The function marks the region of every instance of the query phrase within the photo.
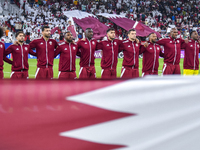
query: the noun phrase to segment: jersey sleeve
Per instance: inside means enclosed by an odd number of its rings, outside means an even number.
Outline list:
[[[185,44],[185,40],[181,38],[180,39],[181,45]]]
[[[118,45],[119,43],[119,50],[118,51],[120,52],[124,50],[124,45],[122,40],[119,40]]]
[[[162,40],[158,40],[156,43],[156,44],[163,45],[164,46],[166,42],[166,39],[160,39]]]
[[[56,40],[55,43],[55,48],[54,46],[55,49],[59,46]]]
[[[61,46],[58,46],[54,52],[54,58],[59,54],[61,53]]]
[[[102,50],[103,49],[103,45],[102,41],[98,42],[97,43],[96,50]]]
[[[164,53],[161,48],[160,46],[160,52],[159,56],[162,57],[164,57]]]
[[[13,61],[12,61],[5,56],[7,56],[5,52],[5,45],[3,45],[4,53],[3,60],[8,63],[11,64],[12,64]],[[11,49],[11,51],[10,54],[12,51]]]
[[[181,44],[181,49],[185,49],[187,45],[187,43],[183,42],[185,43]]]
[[[14,46],[10,45],[5,51],[4,55],[5,53],[5,57],[6,56],[11,53],[12,53],[12,47]]]
[[[145,49],[144,45],[141,45],[140,47],[139,54],[141,54],[145,52],[146,51],[146,47]]]
[[[77,44],[77,51],[76,55],[80,57],[81,55],[81,41],[78,41]]]
[[[29,43],[30,50],[31,49],[36,48],[36,40],[33,40],[33,41]]]
[[[33,51],[30,47],[29,45],[28,47],[29,51],[29,55],[30,54],[34,56],[37,56],[37,53]]]

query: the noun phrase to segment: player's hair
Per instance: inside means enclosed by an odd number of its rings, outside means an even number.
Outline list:
[[[135,29],[130,29],[128,32],[129,35],[132,31],[137,31]]]
[[[85,32],[87,30],[92,30],[92,28],[86,28]]]
[[[25,36],[24,32],[22,31],[18,31],[15,36],[16,38],[19,34],[23,34]]]
[[[48,26],[42,26],[42,31],[44,31],[46,29],[51,28]]]
[[[156,34],[153,32],[149,34],[148,36],[149,38],[152,34]]]
[[[192,34],[197,31],[193,30],[190,32],[190,39],[192,35]]]
[[[65,34],[70,33],[72,32],[68,30],[65,32]]]
[[[107,29],[106,33],[110,32],[111,31],[115,31],[115,29],[114,28],[111,28]]]
[[[173,28],[171,28],[170,32],[172,32],[172,30],[177,30],[177,28],[175,27]]]
[[[2,28],[0,28],[0,39],[3,35],[3,33],[4,33]]]

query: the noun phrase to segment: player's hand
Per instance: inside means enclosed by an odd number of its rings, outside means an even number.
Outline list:
[[[19,44],[18,41],[13,41],[15,42],[12,44],[17,45]]]
[[[136,43],[139,44],[140,42],[138,38],[136,38]]]
[[[80,39],[83,41],[86,41],[86,39],[84,38]]]
[[[72,43],[75,44],[75,40],[72,40]]]
[[[147,48],[149,44],[147,43],[149,42],[145,42],[144,45],[145,48]]]
[[[187,37],[184,41],[186,42],[184,43],[188,43],[189,41]]]

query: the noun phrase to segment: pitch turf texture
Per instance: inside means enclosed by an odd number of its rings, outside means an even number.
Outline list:
[[[29,78],[35,78],[35,74],[37,67],[36,68],[37,62],[37,60],[35,59],[30,59],[28,60],[29,64]],[[95,59],[95,63],[96,73],[97,78],[100,78],[101,76],[101,66],[100,68],[101,59],[99,58],[100,59]],[[4,78],[10,78],[11,69],[11,65],[8,64],[4,62]],[[58,76],[58,69],[59,59],[54,59],[54,64],[53,68],[54,74],[54,78],[57,78]],[[120,77],[121,72],[122,64],[123,59],[121,58],[118,59],[117,72],[117,77]],[[163,66],[163,60],[161,57],[159,60],[159,70],[158,74],[161,75]],[[80,59],[76,59],[76,73],[78,78],[79,76],[79,72],[80,68],[79,63]],[[142,59],[139,59],[139,71],[141,77],[142,71]],[[181,59],[180,63],[181,71],[181,75],[183,71],[183,59]]]

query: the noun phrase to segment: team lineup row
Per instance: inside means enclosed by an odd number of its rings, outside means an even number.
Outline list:
[[[6,49],[4,43],[0,42],[0,78],[3,78],[3,60],[12,65],[11,79],[27,79],[29,66],[28,63],[28,54],[30,54],[37,57],[37,69],[35,75],[36,79],[53,79],[53,62],[55,57],[60,53],[59,68],[59,79],[76,79],[75,66],[76,55],[80,57],[80,67],[79,78],[96,78],[96,73],[94,65],[94,56],[95,50],[102,50],[102,54],[101,67],[102,67],[101,78],[116,78],[116,69],[118,58],[118,53],[123,51],[124,56],[121,74],[121,78],[134,78],[139,77],[139,54],[143,54],[143,61],[142,76],[147,75],[158,75],[159,57],[164,57],[163,75],[172,74],[180,74],[180,55],[181,49],[185,49],[184,68],[184,75],[198,75],[199,69],[199,57],[198,59],[199,47],[198,34],[195,30],[190,33],[191,40],[184,40],[180,38],[177,38],[178,32],[176,28],[171,29],[170,36],[169,38],[162,39],[157,41],[157,36],[153,33],[149,35],[149,41],[143,44],[136,38],[136,32],[133,28],[128,31],[128,40],[121,40],[115,39],[115,31],[112,27],[107,30],[107,40],[103,40],[99,42],[93,38],[93,31],[90,27],[85,30],[85,34],[86,38],[81,40],[76,43],[73,40],[72,32],[67,31],[65,35],[65,42],[59,44],[54,40],[50,38],[50,28],[47,26],[42,26],[42,38],[36,39],[29,44],[24,44],[24,33],[21,31],[17,32],[16,37],[17,41]],[[12,52],[13,60],[8,59],[6,56]],[[160,45],[164,46],[164,52],[162,52]],[[0,30],[1,37],[3,34],[2,28]],[[36,49],[36,52],[35,52],[31,49]]]

